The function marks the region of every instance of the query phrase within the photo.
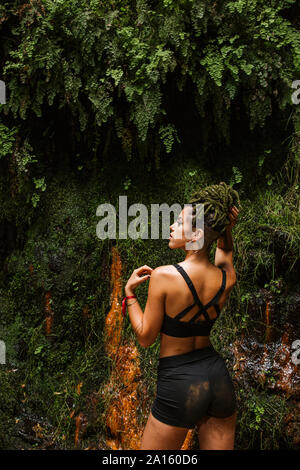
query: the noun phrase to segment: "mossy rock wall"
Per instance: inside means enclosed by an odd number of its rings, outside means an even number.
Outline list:
[[[80,442],[80,449],[90,446],[105,448],[105,426],[103,420],[106,403],[100,399],[94,400],[101,385],[109,376],[112,366],[105,354],[103,331],[106,314],[110,307],[111,288],[109,275],[112,245],[117,247],[123,263],[122,281],[124,286],[133,269],[144,264],[154,267],[181,261],[185,254],[169,250],[167,240],[108,240],[100,240],[96,235],[97,216],[96,211],[99,204],[109,202],[117,208],[119,195],[127,195],[128,207],[135,202],[144,203],[150,210],[150,203],[184,204],[192,191],[198,187],[220,182],[198,160],[174,159],[173,165],[165,167],[159,177],[144,172],[140,166],[130,170],[121,164],[117,172],[111,171],[112,163],[93,177],[83,179],[79,173],[59,172],[51,181],[34,220],[23,235],[23,247],[11,249],[5,258],[0,290],[1,336],[7,347],[7,364],[1,367],[1,422],[8,421],[8,433],[0,426],[0,444],[2,448],[74,448],[74,415],[83,412],[88,417],[84,434]],[[294,224],[296,203],[285,204],[285,193],[279,188],[253,194],[236,185],[240,193],[243,210],[234,232],[235,247],[234,259],[238,280],[229,300],[212,332],[211,338],[215,347],[225,358],[235,383],[239,401],[239,422],[236,441],[236,448],[272,448],[296,446],[294,434],[288,439],[285,429],[285,418],[297,401],[295,396],[289,397],[281,390],[270,387],[271,381],[259,382],[238,374],[235,343],[242,338],[258,345],[264,344],[266,323],[264,315],[266,298],[272,297],[274,305],[272,316],[274,335],[269,342],[270,346],[284,335],[287,321],[294,329],[288,343],[300,336],[299,323],[292,306],[299,291],[299,232]],[[159,337],[151,348],[143,349],[138,344],[128,319],[123,332],[125,338],[132,338],[139,347],[143,380],[154,400],[157,361],[159,353]],[[138,290],[140,305],[145,306],[148,286],[142,285]],[[294,261],[292,269],[287,269],[284,256]],[[287,244],[278,245],[278,228]],[[213,263],[214,246],[210,255]],[[261,199],[268,202],[262,207]],[[272,412],[278,417],[272,420]]]

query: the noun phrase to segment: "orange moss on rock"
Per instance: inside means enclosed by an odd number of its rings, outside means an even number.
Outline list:
[[[271,311],[270,307],[270,303],[267,299],[266,304],[266,326],[265,339],[265,343],[269,343],[271,339],[271,333],[272,331],[270,323],[270,317]]]
[[[76,449],[77,447],[79,442],[79,438],[82,437],[83,434],[87,425],[87,420],[85,416],[81,411],[78,416],[75,419],[75,430],[74,445]]]
[[[120,344],[123,330],[123,321],[124,321],[121,310],[122,292],[122,282],[121,278],[122,266],[121,260],[117,250],[114,246],[112,249],[112,261],[110,277],[112,286],[113,288],[111,296],[111,307],[105,321],[104,333],[105,337],[105,347],[107,355],[112,358],[116,358],[117,351]]]
[[[45,325],[45,329],[46,335],[50,335],[52,331],[53,320],[54,318],[53,313],[51,307],[51,292],[49,291],[48,290],[45,294],[45,312],[46,316]]]

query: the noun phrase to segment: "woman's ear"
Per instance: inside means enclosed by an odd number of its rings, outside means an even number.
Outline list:
[[[202,229],[198,228],[193,232],[192,239],[192,241],[200,241],[200,240],[204,235],[204,231]]]
[[[191,241],[193,246],[192,250],[197,250],[194,252],[198,253],[197,252],[201,251],[204,245],[204,240],[203,235],[204,237],[204,231],[201,229],[196,229],[194,233],[193,231],[193,236]]]

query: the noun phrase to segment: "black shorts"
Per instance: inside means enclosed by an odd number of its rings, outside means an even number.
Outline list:
[[[205,416],[211,416],[219,418],[224,418],[232,415],[236,409],[236,398],[233,384],[224,360],[215,350],[212,345],[204,348],[195,350],[184,354],[160,358],[157,371],[157,394],[151,410],[154,417],[160,421],[169,425],[193,429],[198,421]]]

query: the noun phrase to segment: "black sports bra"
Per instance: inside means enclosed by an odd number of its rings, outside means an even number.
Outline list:
[[[205,305],[203,305],[198,296],[190,278],[184,269],[179,264],[174,264],[175,267],[184,278],[193,295],[195,302],[191,305],[185,308],[182,312],[178,313],[175,317],[171,317],[165,313],[163,323],[160,331],[170,336],[178,337],[201,336],[208,336],[213,325],[220,313],[220,309],[218,303],[217,303],[225,288],[226,282],[226,271],[221,268],[223,276],[222,281],[222,285],[214,297]],[[196,304],[201,308],[189,321],[179,321],[183,316],[191,310]],[[213,305],[217,314],[217,318],[210,319],[206,309]],[[201,315],[202,313],[206,319],[197,322],[193,321]]]

